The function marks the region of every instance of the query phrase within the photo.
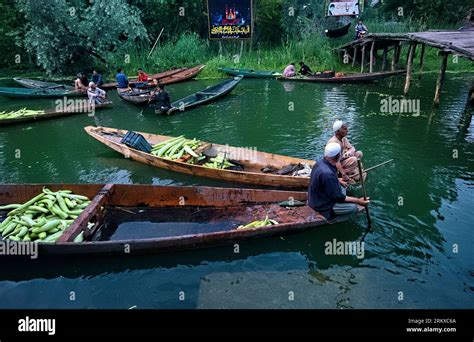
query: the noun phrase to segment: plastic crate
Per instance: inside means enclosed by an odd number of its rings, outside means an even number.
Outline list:
[[[150,153],[152,149],[152,147],[142,135],[132,131],[128,131],[127,133],[121,141],[121,143],[125,144],[127,146],[143,152]]]

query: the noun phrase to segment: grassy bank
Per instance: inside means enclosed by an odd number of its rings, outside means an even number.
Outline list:
[[[352,30],[344,38],[334,39],[326,38],[322,32],[316,33],[302,41],[291,40],[291,37],[277,46],[270,46],[259,44],[251,48],[247,41],[242,45],[237,41],[222,42],[220,49],[218,42],[205,40],[192,33],[182,35],[179,40],[158,45],[152,54],[148,57],[149,51],[121,51],[109,56],[107,65],[93,66],[103,71],[107,79],[113,80],[118,66],[122,66],[128,75],[136,75],[138,68],[142,68],[150,73],[160,72],[175,67],[189,67],[201,63],[207,65],[197,78],[214,78],[225,77],[222,73],[218,71],[218,67],[232,67],[282,71],[287,64],[294,62],[304,61],[314,70],[334,70],[346,72],[356,72],[361,69],[358,65],[353,69],[350,63],[345,65],[333,49],[352,40],[354,34]],[[410,32],[427,30],[426,26],[415,20],[407,20],[403,22],[391,21],[382,22],[370,19],[365,22],[371,32]],[[474,72],[474,63],[464,59],[451,57],[448,61],[447,72]],[[437,49],[427,47],[425,54],[424,72],[439,71],[440,61]],[[0,71],[0,77],[4,77],[21,75],[31,77],[40,77],[45,74],[38,70],[29,71],[22,69],[17,71],[11,69]],[[400,59],[401,68],[405,64],[408,47],[404,47]],[[415,56],[415,73],[419,70],[417,56]],[[58,78],[69,79],[73,77],[58,76]]]

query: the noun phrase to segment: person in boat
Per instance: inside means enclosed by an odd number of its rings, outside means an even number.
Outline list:
[[[103,80],[102,74],[97,72],[96,70],[93,70],[92,78],[91,81],[93,82],[99,87],[104,83]]]
[[[299,63],[300,67],[299,74],[301,75],[308,76],[313,74],[313,73],[309,66],[308,66],[302,61],[300,62]]]
[[[286,77],[292,77],[296,75],[295,63],[290,63],[284,70],[283,75]]]
[[[103,90],[97,87],[97,86],[94,82],[90,82],[89,85],[89,89],[88,87],[87,94],[89,99],[89,103],[92,105],[99,105],[105,102],[106,100],[106,92]]]
[[[364,206],[368,205],[370,199],[359,198],[348,196],[346,194],[347,183],[338,178],[336,163],[337,164],[341,156],[341,146],[337,143],[329,143],[325,148],[324,157],[317,161],[311,172],[310,183],[308,189],[308,206],[310,207],[325,219],[330,219],[340,215],[350,215],[356,213],[359,205]]]
[[[151,93],[151,100],[154,103],[153,108],[158,112],[164,113],[168,112],[171,108],[171,102],[169,94],[165,91],[165,89],[164,85],[160,84],[159,84],[155,90]]]
[[[361,38],[368,33],[368,29],[366,25],[364,24],[362,20],[359,20],[357,25],[355,27],[355,39],[359,39]]]
[[[331,143],[336,143],[340,145],[342,151],[340,160],[336,165],[337,169],[345,182],[351,179],[358,180],[359,176],[357,160],[362,158],[364,154],[360,151],[357,151],[353,145],[349,141],[347,137],[349,131],[346,123],[341,120],[336,120],[333,126],[334,136],[328,140],[327,145]]]
[[[130,91],[132,90],[129,85],[129,82],[127,76],[123,73],[123,69],[118,67],[116,77],[117,84],[117,88],[119,92],[123,92]]]
[[[88,83],[84,83],[84,78],[82,73],[78,73],[75,82],[75,89],[76,91],[85,93],[87,90],[88,89],[87,86]]]
[[[149,83],[153,83],[154,80],[151,79],[143,70],[144,69],[139,68],[138,71],[138,79],[136,84],[135,85],[136,87],[145,86],[149,84]]]

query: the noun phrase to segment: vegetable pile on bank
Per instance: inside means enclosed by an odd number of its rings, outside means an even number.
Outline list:
[[[43,192],[22,204],[11,204],[0,207],[0,210],[6,210],[13,209],[7,214],[7,218],[0,224],[0,230],[3,240],[9,239],[14,241],[52,243],[56,242],[59,238],[90,203],[91,201],[85,196],[74,194],[69,190],[61,190],[54,192],[44,187]],[[83,234],[82,232],[75,238],[74,242],[83,242]],[[94,224],[89,223],[89,229]]]

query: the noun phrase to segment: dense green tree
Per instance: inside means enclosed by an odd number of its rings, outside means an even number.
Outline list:
[[[10,0],[0,2],[0,52],[1,50],[0,59],[0,67],[10,67],[20,62],[23,66],[24,61],[20,58],[19,60],[15,58],[17,54],[21,54],[22,50],[17,46],[16,42],[20,35],[20,31],[23,24],[19,12],[16,10],[14,1]]]
[[[26,20],[24,43],[26,50],[36,57],[36,62],[49,73],[68,72],[84,67],[98,61],[106,62],[108,56],[121,50],[125,51],[139,48],[141,44],[148,43],[147,32],[140,18],[140,11],[135,7],[131,6],[124,0],[89,1],[45,0],[40,1],[18,0],[18,6]]]

